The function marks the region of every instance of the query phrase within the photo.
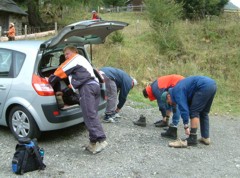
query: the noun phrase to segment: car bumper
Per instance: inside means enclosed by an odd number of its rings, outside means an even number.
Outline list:
[[[55,104],[43,104],[42,107],[43,112],[48,122],[53,123],[62,123],[72,121],[78,119],[79,119],[79,123],[83,122],[83,116],[82,111],[79,105],[75,105],[66,109],[58,109],[57,105]],[[104,112],[106,107],[106,102],[104,101],[99,105],[98,110],[99,114]]]

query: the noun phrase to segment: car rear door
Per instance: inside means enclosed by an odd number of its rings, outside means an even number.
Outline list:
[[[83,44],[81,45],[90,44],[97,44],[104,43],[106,37],[111,33],[115,31],[120,30],[129,25],[128,24],[128,23],[117,21],[113,21],[93,20],[89,20],[85,21],[81,21],[73,24],[71,24],[63,28],[56,36],[49,40],[45,43],[45,47],[49,48],[53,48],[67,45],[68,44]]]

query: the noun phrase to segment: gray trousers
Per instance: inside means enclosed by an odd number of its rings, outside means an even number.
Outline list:
[[[117,96],[118,98],[117,87],[115,81],[112,80],[103,75],[105,80],[106,86],[107,103],[105,114],[109,114],[110,115],[115,113],[116,108],[118,100]]]
[[[98,107],[100,100],[100,88],[98,84],[94,83],[89,83],[91,84],[84,84],[79,90],[79,97],[80,105],[82,110],[84,121],[88,131],[89,131],[89,136],[90,142],[92,142],[94,143],[98,141],[104,141],[106,138],[106,136],[103,130],[100,120],[98,116]]]

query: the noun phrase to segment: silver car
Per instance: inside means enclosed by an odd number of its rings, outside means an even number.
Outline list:
[[[115,21],[90,20],[88,21],[83,21],[72,24],[65,27],[54,37],[46,41],[22,41],[0,42],[0,125],[11,127],[10,128],[13,134],[17,138],[22,137],[39,138],[42,131],[47,131],[65,128],[83,122],[82,113],[79,104],[66,105],[60,109],[56,99],[55,91],[46,80],[46,78],[55,71],[61,62],[60,57],[63,53],[63,48],[68,45],[73,45],[77,47],[81,55],[82,55],[91,62],[90,56],[87,52],[86,46],[90,46],[90,50],[92,44],[97,44],[104,43],[105,39],[111,32],[122,29],[128,25],[127,23]],[[104,92],[105,92],[105,83],[100,74],[95,69],[95,73],[99,80],[101,85],[101,101],[99,107],[99,115],[105,111],[106,104]],[[61,85],[64,89],[68,84],[68,80],[63,80]]]

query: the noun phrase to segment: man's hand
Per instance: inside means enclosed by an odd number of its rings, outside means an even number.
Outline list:
[[[119,108],[116,108],[115,112],[118,112],[116,113],[120,112],[120,109]]]
[[[185,134],[188,135],[190,135],[190,129],[188,128],[185,129]]]

